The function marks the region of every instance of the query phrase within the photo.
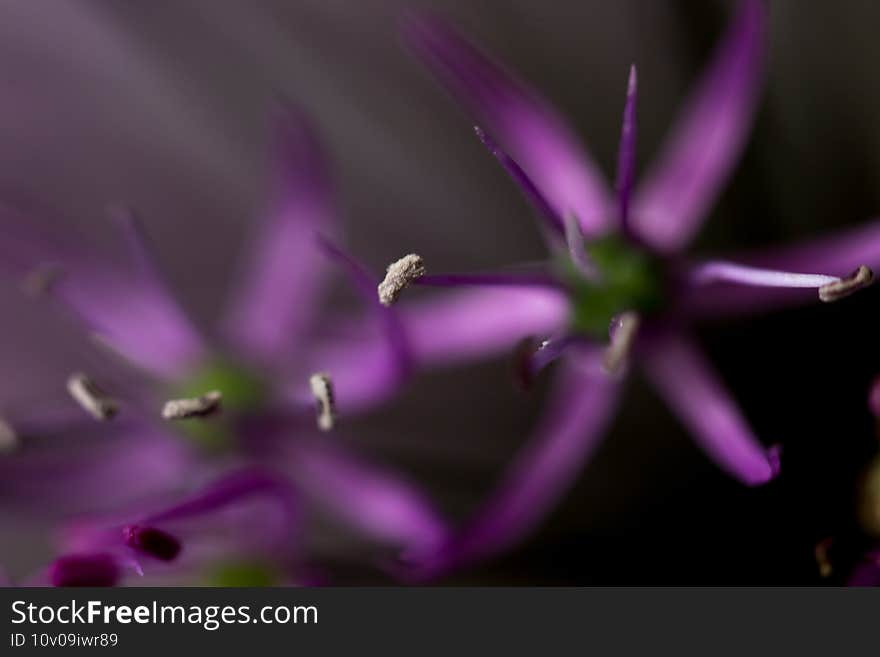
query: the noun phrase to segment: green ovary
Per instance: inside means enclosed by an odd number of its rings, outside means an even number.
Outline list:
[[[268,388],[259,375],[243,367],[220,361],[213,361],[198,369],[190,376],[173,387],[170,394],[171,398],[186,398],[197,397],[213,390],[219,390],[222,394],[221,413],[214,417],[188,419],[177,422],[176,426],[184,436],[209,451],[222,451],[235,446],[235,435],[228,421],[229,415],[253,413],[258,411],[265,405],[268,398]]]
[[[665,294],[665,278],[660,261],[656,257],[629,244],[619,238],[610,237],[593,241],[586,245],[586,250],[599,272],[601,279],[595,282],[588,279],[567,259],[564,266],[564,276],[571,293],[573,330],[603,340],[607,339],[609,327],[614,317],[625,311],[635,311],[645,315],[652,314],[663,306]]]

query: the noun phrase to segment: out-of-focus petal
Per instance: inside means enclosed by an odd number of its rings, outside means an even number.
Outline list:
[[[528,336],[548,336],[556,334],[565,327],[569,319],[570,310],[565,293],[559,289],[525,287],[521,289],[498,288],[487,290],[468,290],[436,297],[401,308],[401,314],[417,365],[452,364],[477,359],[483,359],[512,350],[521,339]]]
[[[314,315],[317,299],[326,271],[323,255],[316,248],[314,237],[317,231],[333,232],[335,213],[325,157],[309,122],[298,111],[285,107],[278,110],[276,121],[276,189],[269,213],[256,229],[253,241],[247,252],[241,276],[233,291],[224,321],[225,328],[232,341],[245,353],[271,364],[281,357],[290,355]]]
[[[522,339],[529,336],[549,337],[563,329],[569,320],[569,305],[562,290],[527,286],[522,288],[494,287],[490,289],[468,289],[444,294],[419,302],[400,304],[399,312],[404,332],[415,366],[453,365],[490,358],[513,350]],[[382,402],[398,387],[399,379],[388,357],[387,335],[372,332],[362,323],[344,328],[344,337],[330,339],[310,350],[308,365],[314,370],[326,371],[333,377],[339,411],[348,414]],[[301,403],[303,382],[295,382],[293,395],[297,403]]]
[[[619,219],[624,233],[628,232],[629,226],[629,211],[630,199],[635,176],[637,152],[637,108],[638,96],[636,68],[633,64],[630,69],[628,80],[626,98],[623,114],[621,136],[618,154],[616,189],[618,195],[619,211]]]
[[[733,255],[730,259],[753,266],[780,270],[797,271],[845,276],[864,264],[876,271],[880,271],[880,221],[875,219],[864,226],[846,231],[840,234],[816,239],[794,246],[773,248]],[[710,289],[697,287],[687,290],[683,302],[685,310],[696,315],[705,316],[758,312],[794,304],[815,302],[815,294],[807,290],[780,290],[723,286]]]
[[[662,151],[648,172],[635,197],[632,218],[637,232],[656,248],[665,251],[674,251],[683,247],[695,234],[738,158],[748,135],[760,89],[766,18],[762,0],[743,0],[739,11],[716,50],[713,59],[685,106]]]
[[[657,390],[692,433],[695,439],[709,456],[724,470],[744,483],[751,486],[766,483],[778,474],[778,453],[772,448],[768,449],[757,441],[730,395],[725,389],[696,346],[687,339],[679,336],[667,336],[652,345],[645,355],[645,369]]]
[[[289,464],[295,479],[305,494],[353,527],[375,540],[413,550],[425,550],[436,546],[447,533],[444,521],[422,493],[405,481],[354,458],[333,447],[309,441],[298,441],[288,448]]]
[[[197,474],[200,469],[192,454],[179,439],[143,424],[120,420],[99,425],[92,423],[57,427],[35,436],[25,426],[20,439],[21,446],[16,453],[0,456],[0,498],[15,505],[10,510],[19,511],[37,507],[44,513],[59,515],[75,512],[106,510],[176,490],[182,481]]]
[[[603,373],[599,353],[595,351],[569,359],[556,382],[548,410],[530,440],[516,456],[501,482],[471,520],[439,552],[416,564],[417,570],[424,569],[422,575],[434,576],[447,570],[488,556],[513,545],[535,528],[569,488],[590,456],[615,409],[619,386],[618,382]]]
[[[35,225],[37,218],[8,206],[0,209],[0,269],[17,278],[27,287],[42,287],[42,291],[57,299],[85,325],[86,329],[133,363],[160,376],[175,376],[198,361],[204,355],[201,338],[166,288],[146,270],[131,271],[115,266],[91,252],[84,246],[76,245],[73,237],[60,235],[61,224],[53,234]]]
[[[564,120],[536,93],[515,79],[437,17],[425,13],[409,17],[405,25],[405,36],[409,45],[481,126],[491,132],[553,205],[557,215],[574,214],[580,219],[585,235],[593,236],[609,227],[609,193],[605,181]]]

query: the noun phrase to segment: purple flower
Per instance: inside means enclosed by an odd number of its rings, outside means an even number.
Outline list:
[[[129,509],[120,513],[79,519],[69,524],[60,537],[62,555],[49,566],[44,576],[37,576],[34,583],[40,583],[44,577],[55,584],[72,578],[85,585],[116,584],[133,575],[149,577],[151,581],[197,582],[206,580],[215,584],[250,583],[302,583],[309,572],[301,547],[301,495],[290,479],[281,472],[254,467],[225,475],[183,498],[157,508],[143,511]],[[240,579],[236,582],[230,581],[234,573]],[[108,582],[108,573],[114,573],[113,581]]]
[[[598,170],[565,123],[544,101],[434,16],[418,15],[407,22],[406,37],[411,47],[484,129],[477,128],[478,137],[521,189],[542,220],[553,259],[542,271],[411,276],[401,284],[473,288],[400,308],[417,365],[454,362],[505,352],[530,335],[534,341],[524,352],[521,370],[528,380],[553,360],[563,361],[546,413],[494,492],[462,530],[436,553],[412,556],[424,577],[503,549],[529,532],[567,489],[595,447],[616,406],[622,377],[629,363],[637,364],[717,466],[749,486],[766,483],[779,472],[779,448],[768,448],[756,439],[731,396],[702,354],[688,330],[693,319],[811,299],[837,300],[870,283],[871,271],[861,264],[880,264],[880,224],[845,236],[787,249],[707,261],[693,261],[683,254],[731,171],[745,143],[758,98],[764,49],[765,11],[760,0],[744,0],[676,122],[667,141],[639,185],[635,185],[637,77],[633,66],[627,86],[617,171],[616,195],[610,192]]]
[[[81,372],[59,372],[57,387],[29,408],[5,408],[0,427],[0,487],[15,509],[37,508],[46,516],[83,512],[123,514],[127,520],[107,535],[63,547],[70,555],[53,564],[49,582],[112,581],[110,562],[124,573],[119,555],[134,552],[172,563],[196,552],[180,541],[187,531],[168,528],[201,519],[217,505],[237,507],[239,498],[255,489],[318,506],[377,543],[422,550],[438,542],[445,527],[429,503],[403,480],[371,466],[336,446],[338,434],[324,435],[338,420],[387,399],[409,369],[408,354],[396,314],[375,301],[375,282],[329,240],[338,230],[325,159],[304,117],[285,107],[276,116],[276,193],[267,216],[258,223],[218,330],[208,331],[196,326],[176,301],[158,267],[136,217],[127,210],[114,209],[112,219],[121,228],[128,250],[114,261],[61,233],[62,223],[38,227],[38,213],[11,207],[0,208],[0,268],[31,293],[53,301],[104,349],[82,351]],[[332,333],[318,324],[318,302],[330,272],[340,263],[375,311],[373,317],[386,339],[370,352],[343,350],[333,363],[315,358],[308,347],[314,333]],[[131,511],[153,500],[176,498],[231,467],[271,465],[273,478],[230,483],[156,516],[134,517]],[[279,530],[285,539],[273,542],[275,566],[286,566],[295,554],[288,543],[301,520],[289,512],[279,525],[271,515],[254,514],[248,536]],[[210,242],[210,227],[205,228],[205,244],[193,244],[193,263]],[[207,545],[205,559],[219,547]]]

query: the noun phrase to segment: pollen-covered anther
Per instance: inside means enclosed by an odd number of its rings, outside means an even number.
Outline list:
[[[97,420],[102,421],[111,419],[118,413],[118,403],[83,373],[75,373],[68,378],[67,389],[72,398],[88,413]]]
[[[0,454],[14,451],[18,445],[19,439],[18,434],[12,426],[0,416]]]
[[[637,312],[627,311],[619,315],[615,320],[615,324],[610,335],[610,344],[605,350],[603,360],[603,369],[610,374],[617,374],[628,360],[641,322]]]
[[[824,302],[832,302],[846,297],[861,289],[870,285],[873,279],[873,273],[869,267],[862,265],[848,276],[822,286],[818,291],[820,300]]]
[[[385,277],[378,287],[378,295],[380,303],[385,306],[391,306],[396,302],[402,292],[414,281],[424,275],[426,271],[421,256],[414,254],[409,254],[388,265]]]
[[[216,413],[220,408],[223,396],[220,390],[213,390],[196,397],[170,400],[165,403],[162,410],[162,417],[166,420],[178,420],[205,417]]]
[[[335,399],[332,379],[325,373],[316,373],[311,375],[309,382],[312,394],[316,403],[316,416],[318,428],[323,431],[328,431],[334,428],[336,421],[336,414]]]

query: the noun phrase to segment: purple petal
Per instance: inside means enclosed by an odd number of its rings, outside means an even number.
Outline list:
[[[522,338],[532,335],[547,336],[556,334],[566,327],[569,317],[568,300],[563,292],[546,289],[523,288],[519,289],[495,288],[491,290],[469,290],[441,296],[413,304],[401,310],[404,326],[412,346],[414,357],[419,365],[452,364],[475,359],[484,359],[511,351]]]
[[[3,206],[0,210],[0,268],[21,279],[36,275],[50,267],[58,276],[47,283],[47,292],[64,304],[87,329],[120,354],[141,367],[162,376],[175,376],[194,364],[203,356],[204,348],[200,337],[161,281],[154,276],[155,271],[142,267],[135,273],[116,267],[83,247],[77,246],[72,236],[60,234],[61,224],[57,222],[55,232],[37,228],[35,216]],[[129,239],[129,243],[138,245],[134,259],[139,260],[147,255],[143,244]],[[126,238],[137,237],[131,224],[126,224]]]
[[[445,546],[442,552],[423,566],[432,575],[490,555],[513,545],[535,528],[573,483],[591,454],[614,411],[619,387],[616,381],[603,374],[598,351],[589,356],[569,360],[556,382],[549,409],[528,443],[516,456],[499,485],[464,529]]]
[[[600,174],[562,118],[531,90],[508,74],[441,20],[428,14],[419,14],[406,23],[405,35],[411,48],[473,116],[477,122],[498,138],[505,149],[549,200],[558,216],[571,212],[579,218],[585,234],[592,237],[608,228],[609,201],[607,188]]]
[[[868,403],[870,411],[877,417],[880,418],[880,377],[877,377],[873,382],[870,390]]]
[[[177,489],[181,481],[198,473],[198,468],[190,453],[177,437],[157,431],[151,426],[120,420],[97,426],[93,423],[74,424],[44,427],[44,431],[35,434],[36,424],[18,425],[21,445],[18,450],[0,459],[0,495],[6,503],[13,502],[12,511],[30,509],[51,516],[75,512],[105,510]]]
[[[556,335],[567,325],[570,311],[565,293],[551,289],[494,287],[490,289],[468,289],[435,296],[428,300],[400,305],[399,313],[415,366],[452,365],[477,359],[482,360],[512,351],[524,337]],[[330,338],[310,350],[309,366],[314,370],[326,371],[332,376],[339,407],[349,414],[387,399],[399,382],[387,356],[387,335],[369,332],[368,322],[356,322],[343,328],[344,337]],[[293,382],[292,400],[299,405],[306,397],[302,381]]]
[[[618,197],[621,227],[624,233],[629,233],[629,212],[630,198],[635,176],[637,152],[637,101],[638,97],[636,68],[633,64],[630,69],[627,87],[626,100],[623,113],[621,136],[618,156],[617,177],[616,185]]]
[[[291,353],[313,317],[325,272],[323,256],[316,248],[314,236],[318,230],[332,232],[335,220],[331,189],[324,156],[310,125],[302,115],[289,108],[281,108],[276,119],[276,193],[269,214],[259,225],[246,257],[241,277],[233,292],[224,321],[228,335],[244,353],[270,363]]]
[[[417,551],[433,548],[446,534],[445,523],[422,493],[406,482],[344,454],[341,450],[321,445],[316,442],[300,441],[289,447],[290,464],[296,480],[306,494],[360,531],[381,542],[389,542]]]
[[[756,252],[737,254],[730,259],[753,266],[781,270],[829,274],[837,276],[846,276],[861,265],[866,265],[876,271],[880,270],[880,221],[875,219],[864,226],[836,235],[812,240],[804,244],[789,247],[771,248]],[[684,301],[685,309],[698,316],[707,316],[757,312],[802,303],[815,302],[815,294],[808,291],[763,289],[759,288],[745,289],[727,286],[721,295],[718,288],[696,288],[689,290]]]
[[[542,219],[546,221],[551,230],[558,232],[563,231],[563,220],[547,198],[517,163],[497,145],[495,141],[483,130],[477,126],[475,132],[480,140],[516,183]]]
[[[669,252],[681,249],[694,235],[728,177],[746,141],[759,94],[764,50],[765,12],[763,0],[743,0],[740,10],[714,54],[713,59],[688,101],[659,156],[647,174],[634,199],[633,220],[637,233],[658,249]]]
[[[413,281],[413,285],[432,287],[490,287],[513,288],[548,288],[552,290],[562,290],[563,286],[556,278],[549,274],[541,273],[528,274],[516,273],[493,273],[456,274],[426,274]]]
[[[654,344],[646,354],[646,372],[660,394],[689,429],[706,453],[724,470],[750,486],[763,484],[775,477],[778,472],[778,455],[775,450],[766,448],[758,442],[747,425],[735,403],[704,359],[698,348],[684,337],[669,336]]]

